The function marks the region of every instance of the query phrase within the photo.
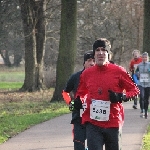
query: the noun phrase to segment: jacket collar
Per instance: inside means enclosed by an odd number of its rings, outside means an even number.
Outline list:
[[[109,62],[107,62],[107,63],[101,66],[100,66],[96,64],[95,63],[95,67],[99,70],[106,70],[107,69],[109,64],[111,63]]]

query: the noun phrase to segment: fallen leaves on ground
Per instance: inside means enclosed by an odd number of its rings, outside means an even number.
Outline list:
[[[53,94],[54,90],[52,89],[50,90],[46,90],[35,92],[27,92],[11,91],[1,91],[0,94],[0,103],[11,102],[20,102],[25,100],[26,101],[37,101],[50,100]]]

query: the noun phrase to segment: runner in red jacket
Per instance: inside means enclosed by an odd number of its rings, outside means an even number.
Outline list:
[[[131,71],[131,75],[133,79],[133,80],[137,85],[137,81],[135,79],[136,75],[135,77],[135,71],[138,65],[138,64],[142,62],[142,58],[140,54],[140,51],[139,50],[135,50],[132,52],[133,58],[130,62],[129,69]],[[138,98],[135,98],[134,101],[134,103],[132,107],[135,109],[137,109],[137,104]]]
[[[139,50],[135,50],[132,52],[133,58],[130,62],[129,69],[131,71],[132,75],[134,74],[136,69],[138,65],[138,64],[142,62],[142,58],[140,54],[140,51]]]
[[[76,109],[82,108],[80,103],[82,100],[82,103],[86,101],[87,107],[82,117],[82,122],[86,127],[88,150],[103,150],[103,144],[105,144],[105,150],[121,150],[121,131],[124,121],[124,110],[122,102],[127,101],[139,94],[139,90],[137,86],[133,82],[130,75],[126,71],[123,67],[113,64],[109,63],[108,59],[108,55],[111,47],[110,42],[106,39],[102,38],[95,41],[93,47],[93,51],[96,65],[84,71],[80,77],[80,81],[76,96],[77,97],[74,104]],[[83,96],[87,95],[86,100]]]

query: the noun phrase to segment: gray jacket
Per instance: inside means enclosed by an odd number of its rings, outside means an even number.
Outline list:
[[[142,62],[137,66],[137,68],[135,72],[136,74],[139,78],[139,85],[143,87],[150,87],[150,62],[144,62],[146,63]]]

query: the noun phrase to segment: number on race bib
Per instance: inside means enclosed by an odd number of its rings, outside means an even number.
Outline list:
[[[110,103],[109,101],[97,100],[93,100],[91,105],[90,106],[90,118],[98,121],[107,121],[109,120],[110,108]]]
[[[147,73],[141,73],[140,76],[140,82],[149,82],[149,74]]]

